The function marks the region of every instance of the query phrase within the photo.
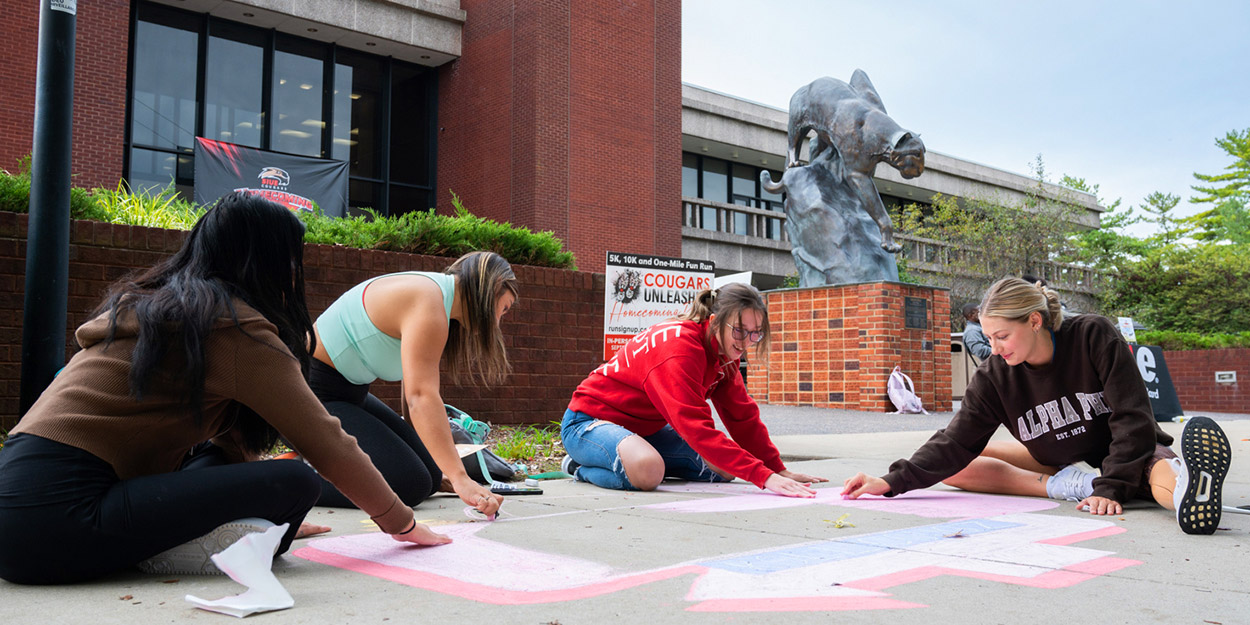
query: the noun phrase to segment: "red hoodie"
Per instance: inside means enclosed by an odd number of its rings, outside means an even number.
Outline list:
[[[748,396],[740,374],[738,360],[721,364],[719,345],[714,336],[705,343],[708,322],[668,321],[653,325],[622,346],[610,361],[593,371],[574,392],[569,409],[617,424],[643,436],[654,434],[668,424],[706,461],[735,476],[751,482],[762,488],[769,475],[785,469],[762,421],[756,403]],[[716,428],[707,399],[712,401],[732,440]]]

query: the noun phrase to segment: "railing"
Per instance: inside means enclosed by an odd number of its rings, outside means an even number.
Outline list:
[[[683,197],[683,226],[776,241],[788,242],[789,238],[785,228],[786,215],[782,212],[741,205],[716,202],[697,198]],[[902,253],[910,262],[912,268],[933,273],[950,275],[950,267],[979,253],[975,250],[965,249],[945,242],[897,233],[895,238],[905,247]],[[1061,289],[1085,293],[1096,293],[1107,277],[1103,272],[1076,265],[1043,260],[1038,267],[1039,277]]]
[[[730,204],[694,198],[683,198],[683,225],[712,231],[778,241],[790,241],[784,227],[786,217],[783,212],[735,204]]]

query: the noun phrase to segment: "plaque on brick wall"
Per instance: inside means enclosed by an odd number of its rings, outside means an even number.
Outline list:
[[[904,297],[904,304],[905,329],[915,329],[924,330],[928,329],[927,299],[917,297]]]

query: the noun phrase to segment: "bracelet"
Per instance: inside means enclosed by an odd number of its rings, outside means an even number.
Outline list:
[[[401,535],[405,535],[410,533],[417,527],[417,523],[414,518],[409,528],[403,531],[396,534],[397,536]]]

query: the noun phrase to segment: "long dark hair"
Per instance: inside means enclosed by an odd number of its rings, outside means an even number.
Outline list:
[[[177,354],[183,369],[176,379],[186,386],[180,390],[196,423],[202,419],[206,368],[206,343],[216,320],[229,317],[238,327],[238,315],[231,298],[238,298],[256,310],[277,327],[279,337],[306,374],[313,333],[304,293],[303,259],[303,225],[289,210],[262,198],[238,191],[222,197],[197,223],[177,253],[149,269],[115,283],[95,314],[109,314],[109,328],[105,345],[113,341],[119,313],[128,311],[135,316],[139,332],[132,356],[129,380],[132,397],[140,402],[167,358]],[[274,429],[244,406],[239,406],[234,427],[240,430],[245,447],[254,452],[266,451],[277,440]]]

